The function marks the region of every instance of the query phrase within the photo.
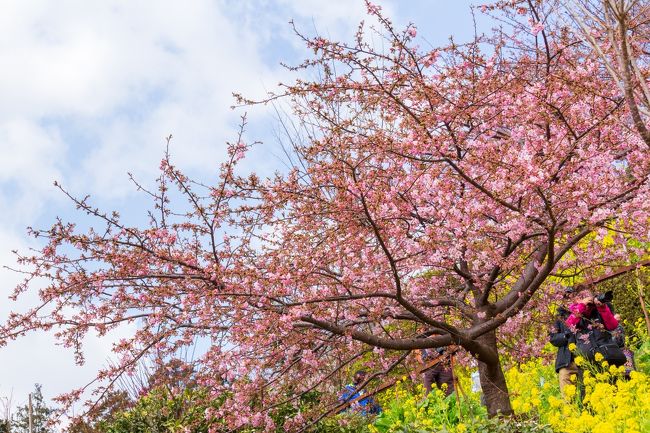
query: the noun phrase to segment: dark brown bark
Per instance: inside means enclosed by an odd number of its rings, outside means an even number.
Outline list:
[[[637,270],[642,267],[650,267],[650,259],[615,269],[609,273],[599,277],[591,279],[586,280],[586,281],[575,286],[576,289],[587,288],[601,283],[620,276],[627,273]]]
[[[489,416],[492,417],[499,415],[512,415],[513,411],[510,402],[509,395],[505,378],[499,358],[497,356],[496,360],[492,359],[486,362],[479,360],[479,371],[481,386]],[[491,331],[477,338],[478,342],[486,346],[495,351],[497,351],[495,331]]]

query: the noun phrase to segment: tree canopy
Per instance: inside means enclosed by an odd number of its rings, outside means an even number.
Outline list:
[[[10,432],[21,433],[53,433],[54,409],[47,404],[42,394],[42,385],[36,383],[34,387],[34,392],[31,393],[32,415],[31,425],[33,430],[30,432],[30,409],[28,403],[18,408],[12,419],[10,427]]]

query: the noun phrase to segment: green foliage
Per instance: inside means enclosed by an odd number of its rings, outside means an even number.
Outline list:
[[[632,324],[643,318],[643,314],[639,302],[639,289],[644,291],[646,303],[648,302],[647,291],[647,287],[650,287],[650,269],[646,267],[635,271],[627,273],[617,278],[599,284],[597,291],[603,293],[608,290],[614,291],[614,300],[613,304],[617,313],[621,315],[623,321]],[[646,307],[650,308],[650,304]]]
[[[210,428],[218,427],[219,420],[213,419],[206,419],[206,409],[219,407],[223,400],[214,400],[208,405],[204,402],[209,400],[206,395],[207,391],[195,388],[189,388],[177,395],[172,395],[164,388],[157,388],[138,400],[133,408],[115,414],[112,420],[98,423],[99,430],[104,433],[172,433],[176,432],[191,433],[207,433]]]
[[[437,432],[444,433],[555,433],[550,426],[541,424],[535,419],[522,417],[508,418],[487,418],[486,409],[481,405],[478,393],[470,393],[462,397],[455,394],[446,397],[441,391],[437,390],[424,397],[421,387],[416,387],[415,391],[408,390],[406,385],[400,384],[384,398],[384,411],[369,428],[371,433],[424,433]]]
[[[486,410],[480,403],[478,394],[471,393],[462,397],[458,396],[454,393],[446,397],[442,391],[436,389],[426,397],[421,386],[417,386],[411,391],[405,383],[398,383],[394,388],[386,393],[381,399],[383,411],[369,428],[372,433],[438,432],[463,432],[478,419],[486,418]]]
[[[48,406],[45,402],[41,391],[42,387],[40,384],[36,384],[32,395],[32,424],[34,433],[52,433],[55,431],[48,424],[53,413],[53,409]],[[27,404],[18,409],[13,418],[11,428],[12,433],[29,433],[29,408]]]
[[[650,376],[650,338],[648,335],[644,319],[640,318],[632,326],[626,325],[626,331],[627,335],[626,342],[627,346],[634,351],[635,365],[637,370]]]
[[[313,407],[319,405],[321,394],[317,391],[312,391],[302,395],[296,404],[288,403],[281,405],[270,413],[270,415],[276,426],[276,432],[281,433],[284,431],[283,426],[287,420],[292,418],[301,411],[308,411]]]
[[[635,362],[637,370],[649,375],[650,375],[650,340],[646,340],[638,349],[635,353]]]
[[[316,425],[309,433],[368,433],[368,425],[371,420],[366,416],[355,414],[341,414],[333,417],[325,419]]]
[[[0,433],[9,433],[9,424],[7,420],[0,420]]]
[[[326,417],[308,430],[311,433],[368,433],[368,424],[373,421],[371,417],[352,412],[345,412],[334,416]],[[316,391],[312,391],[301,396],[297,405],[287,404],[283,405],[276,409],[271,413],[271,417],[275,423],[277,433],[284,433],[283,424],[289,419],[293,417],[299,412],[308,412],[314,408],[320,407],[321,403],[321,393]]]
[[[67,433],[101,433],[99,426],[111,422],[115,415],[128,409],[132,403],[128,395],[125,391],[110,391],[81,419],[74,420],[68,428]]]

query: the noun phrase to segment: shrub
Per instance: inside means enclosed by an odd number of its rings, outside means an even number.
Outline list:
[[[649,341],[644,342],[635,353],[635,362],[637,369],[645,374],[650,375],[650,339]]]
[[[205,395],[207,391],[195,388],[189,388],[176,395],[172,395],[164,388],[158,388],[141,397],[131,409],[115,414],[112,420],[100,423],[99,430],[105,433],[151,433],[160,432],[207,433],[211,427],[215,430],[220,420],[206,419],[206,409],[218,407],[222,402],[215,399],[209,407],[199,402],[205,402]]]
[[[368,429],[369,417],[357,414],[342,414],[334,417],[325,419],[316,425],[313,430],[310,430],[310,433],[367,433]]]

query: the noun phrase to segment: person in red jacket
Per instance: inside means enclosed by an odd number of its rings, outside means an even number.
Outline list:
[[[578,301],[569,307],[571,313],[566,322],[570,329],[575,333],[577,349],[590,361],[599,361],[596,356],[599,352],[601,357],[611,365],[621,366],[627,361],[625,355],[613,339],[612,333],[618,326],[618,321],[614,316],[611,309],[604,300],[608,298],[604,295],[600,297],[594,297],[592,292],[587,291],[580,294]]]
[[[607,331],[614,331],[618,326],[618,322],[608,305],[599,301],[597,297],[595,297],[591,291],[585,290],[578,294],[576,302],[569,307],[571,314],[565,322],[571,327],[578,330],[585,330],[589,327],[601,323]]]

